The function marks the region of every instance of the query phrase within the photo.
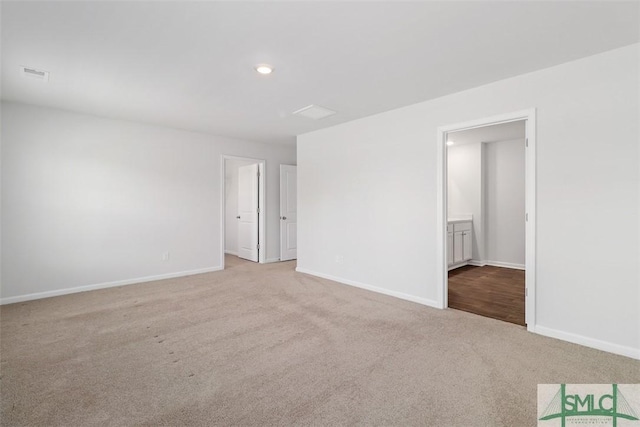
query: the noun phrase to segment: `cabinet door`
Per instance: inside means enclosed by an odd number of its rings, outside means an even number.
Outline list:
[[[463,260],[470,260],[472,257],[472,236],[470,231],[464,231],[463,233],[462,231],[463,237]]]
[[[453,259],[454,263],[458,263],[463,261],[463,232],[455,232],[454,235],[454,242],[453,246],[454,250],[454,254]]]
[[[453,264],[454,256],[454,241],[453,232],[448,232],[447,235],[447,258],[448,264],[449,266]]]

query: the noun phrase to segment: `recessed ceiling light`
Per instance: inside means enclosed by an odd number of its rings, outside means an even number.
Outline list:
[[[273,67],[267,64],[258,64],[260,65],[256,65],[255,70],[259,73],[264,75],[271,74],[273,71]]]
[[[454,145],[454,141],[450,140],[448,140],[446,144],[449,146],[450,146]]]

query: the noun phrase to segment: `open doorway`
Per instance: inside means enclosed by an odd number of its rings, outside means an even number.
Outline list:
[[[442,234],[443,263],[441,303],[443,308],[454,308],[532,328],[535,313],[534,284],[535,247],[534,232],[535,175],[533,143],[534,111],[509,115],[439,129],[441,169],[439,199],[441,210],[439,235]]]
[[[223,156],[222,161],[223,188],[222,197],[223,235],[222,244],[222,256],[221,265],[225,266],[225,257],[235,257],[249,261],[265,263],[265,239],[264,174],[265,164],[264,160],[230,156]]]

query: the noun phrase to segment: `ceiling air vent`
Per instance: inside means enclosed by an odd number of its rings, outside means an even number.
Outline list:
[[[310,106],[305,107],[294,112],[293,114],[316,120],[328,117],[336,114],[336,112],[320,106],[312,105],[308,105]]]
[[[33,79],[40,80],[47,82],[48,82],[49,78],[49,72],[29,67],[21,66],[21,69],[23,76]]]

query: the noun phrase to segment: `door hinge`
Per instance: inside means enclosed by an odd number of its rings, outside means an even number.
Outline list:
[[[528,213],[525,213],[525,221],[528,221]]]
[[[257,208],[257,212],[259,215],[260,211],[260,208]]]
[[[528,297],[528,288],[525,288],[525,297]]]
[[[259,251],[260,247],[260,244],[257,244],[257,248]]]
[[[260,172],[258,169],[257,174],[258,179],[260,176]]]
[[[528,147],[528,138],[526,138],[525,141],[525,146]]]

